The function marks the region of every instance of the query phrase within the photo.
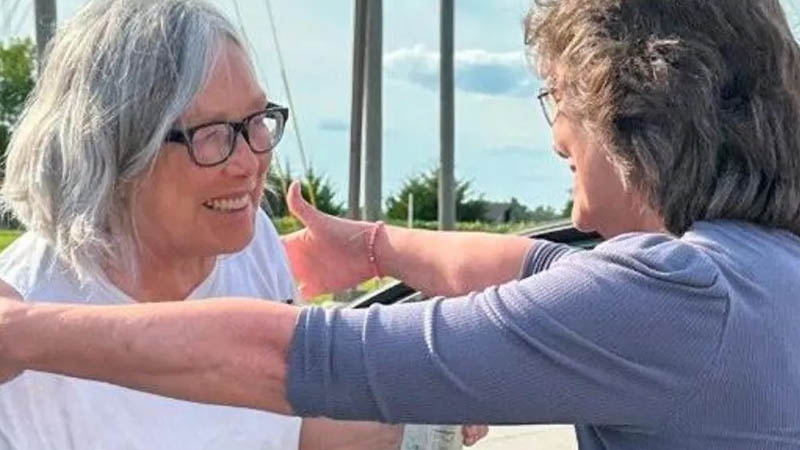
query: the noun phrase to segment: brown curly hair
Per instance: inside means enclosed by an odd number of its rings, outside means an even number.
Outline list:
[[[641,194],[647,204],[661,216],[668,231],[679,235],[686,231],[695,221],[719,219],[743,220],[789,230],[800,236],[800,52],[778,0],[537,0],[525,21],[525,42],[541,74],[562,91],[562,106],[604,145],[627,187]]]

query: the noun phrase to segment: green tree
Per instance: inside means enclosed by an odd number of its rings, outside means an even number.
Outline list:
[[[434,221],[438,219],[438,192],[439,178],[438,169],[434,169],[406,180],[399,193],[388,198],[386,202],[386,215],[388,219],[406,220],[408,212],[408,195],[413,193],[414,219],[424,221]],[[488,209],[487,202],[481,197],[474,199],[467,199],[470,187],[469,182],[457,180],[455,189],[456,211],[456,220],[461,221],[482,221]]]
[[[0,43],[0,152],[2,152],[2,159],[0,159],[0,169],[4,169],[5,161],[5,151],[14,127],[24,106],[26,100],[34,86],[35,47],[30,39],[12,40],[8,43]]]
[[[570,197],[561,213],[561,217],[566,218],[567,218],[571,217],[573,206],[573,199]]]
[[[336,200],[336,192],[327,177],[317,175],[311,166],[301,181],[301,191],[304,198],[310,201],[311,197],[310,193],[313,192],[317,208],[326,213],[338,216],[344,212],[344,205]],[[267,179],[264,195],[265,206],[272,217],[284,217],[289,215],[288,209],[285,198],[285,190],[293,180],[290,167],[287,163],[282,177],[275,165],[271,166]]]

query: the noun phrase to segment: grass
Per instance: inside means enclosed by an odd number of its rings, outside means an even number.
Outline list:
[[[14,240],[22,234],[22,230],[0,230],[0,251],[1,251],[11,244]]]

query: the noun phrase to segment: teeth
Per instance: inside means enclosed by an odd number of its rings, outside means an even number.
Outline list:
[[[236,198],[221,199],[217,199],[205,202],[204,205],[209,208],[214,210],[223,211],[230,211],[242,209],[248,205],[249,201],[249,195],[245,194],[241,196]]]

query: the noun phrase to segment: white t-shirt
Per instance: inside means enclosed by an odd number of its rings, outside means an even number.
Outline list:
[[[297,449],[301,419],[248,409],[197,404],[139,392],[103,383],[29,371],[0,388],[0,450],[208,450],[229,449],[246,450]],[[253,241],[240,252],[219,257],[211,274],[190,295],[189,300],[221,296],[242,296],[284,300],[293,298],[295,291],[283,247],[273,226],[265,214],[261,211],[256,217],[256,229]],[[44,239],[27,232],[0,254],[0,277],[12,286],[27,300],[54,302],[76,300],[92,304],[131,303],[131,299],[103,277],[82,286],[59,263],[51,246]]]

